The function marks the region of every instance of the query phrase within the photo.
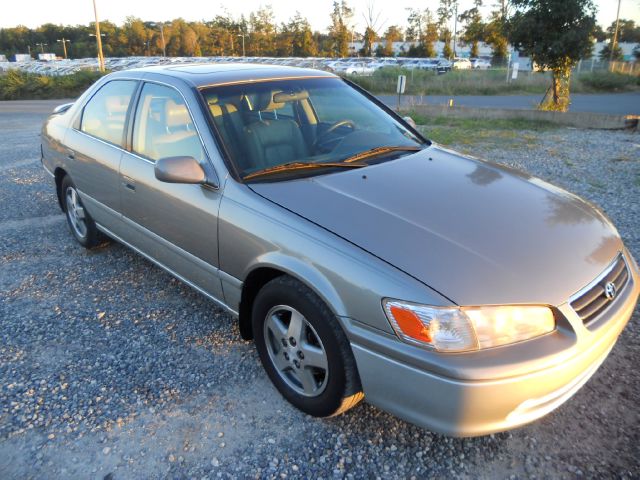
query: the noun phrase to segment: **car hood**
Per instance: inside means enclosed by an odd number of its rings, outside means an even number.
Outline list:
[[[432,145],[423,151],[369,167],[290,181],[250,184],[251,188],[260,195],[340,236],[412,276],[460,305],[529,303],[559,305],[592,280],[608,266],[622,247],[617,231],[597,209],[576,196],[536,178],[506,167],[464,156]]]

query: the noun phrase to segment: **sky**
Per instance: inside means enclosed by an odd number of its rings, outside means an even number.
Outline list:
[[[303,0],[294,2],[290,0],[225,0],[218,3],[214,0],[207,2],[200,0],[181,0],[177,1],[163,0],[96,0],[100,20],[108,19],[120,25],[128,15],[136,16],[146,21],[165,21],[180,17],[190,21],[210,19],[227,11],[234,17],[249,13],[264,5],[272,5],[277,23],[288,20],[294,14],[296,9],[309,20],[314,30],[325,31],[329,24],[333,0]],[[6,0],[0,11],[0,27],[11,27],[21,24],[33,28],[45,23],[70,25],[87,24],[94,19],[92,0],[29,0],[25,2]],[[410,7],[428,7],[434,12],[438,5],[438,0],[424,0],[420,3],[415,0],[348,0],[348,4],[356,10],[353,20],[358,31],[363,31],[366,24],[363,15],[372,1],[376,12],[381,12],[376,28],[381,33],[390,25],[396,24],[405,27],[407,15],[406,9]],[[615,21],[618,0],[594,0],[598,10],[597,20],[604,28]],[[620,17],[633,20],[640,24],[640,0],[622,0]],[[459,12],[472,6],[472,0],[460,0]],[[485,0],[483,10],[487,13],[496,0]]]

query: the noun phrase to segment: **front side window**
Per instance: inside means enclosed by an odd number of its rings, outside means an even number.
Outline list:
[[[273,172],[275,167],[279,177],[294,172],[287,166],[300,167],[295,173],[330,173],[326,168],[339,168],[341,162],[347,167],[365,166],[362,162],[370,163],[389,160],[424,148],[429,143],[416,135],[364,95],[338,78],[326,77],[265,81],[206,88],[201,92],[208,106],[218,137],[240,176],[246,180],[256,178],[266,171]]]
[[[147,82],[143,87],[135,116],[133,134],[133,149],[137,154],[154,161],[163,158],[181,156],[190,156],[199,161],[204,160],[204,151],[198,134],[184,100],[174,88]]]
[[[127,80],[114,80],[104,85],[89,101],[84,108],[80,127],[81,131],[106,141],[122,147],[127,113],[132,98],[138,82]]]

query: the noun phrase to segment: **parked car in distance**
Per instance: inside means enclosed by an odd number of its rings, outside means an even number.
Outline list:
[[[452,67],[451,62],[445,59],[433,58],[435,59],[427,59],[420,62],[419,66],[423,69],[436,72],[438,74],[443,74],[447,72],[451,71]]]
[[[375,68],[368,63],[362,62],[352,62],[354,61],[339,65],[335,67],[335,72],[347,75],[359,76],[357,75],[364,76],[371,75],[375,72]]]
[[[75,241],[90,249],[108,237],[124,244],[211,299],[237,319],[241,337],[254,340],[261,361],[272,383],[287,400],[307,414],[323,417],[342,413],[366,397],[368,402],[418,425],[453,436],[474,436],[510,429],[542,417],[566,401],[590,378],[610,352],[631,315],[640,293],[639,269],[610,220],[594,206],[561,189],[516,170],[440,148],[369,93],[333,74],[309,69],[228,63],[150,67],[105,75],[73,103],[58,107],[43,125],[41,158]]]
[[[482,58],[472,58],[470,59],[471,63],[471,67],[474,69],[488,69],[492,66],[490,61]]]
[[[472,68],[472,66],[471,61],[467,58],[461,58],[455,57],[452,62],[453,66],[453,69],[460,70],[467,70]]]

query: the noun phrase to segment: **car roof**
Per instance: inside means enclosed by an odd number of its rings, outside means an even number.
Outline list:
[[[140,68],[114,73],[113,76],[142,76],[146,74],[151,74],[167,76],[178,78],[198,88],[223,84],[249,82],[273,79],[314,77],[338,77],[328,72],[314,69],[275,65],[269,65],[246,63],[199,63],[197,64],[159,65]]]

